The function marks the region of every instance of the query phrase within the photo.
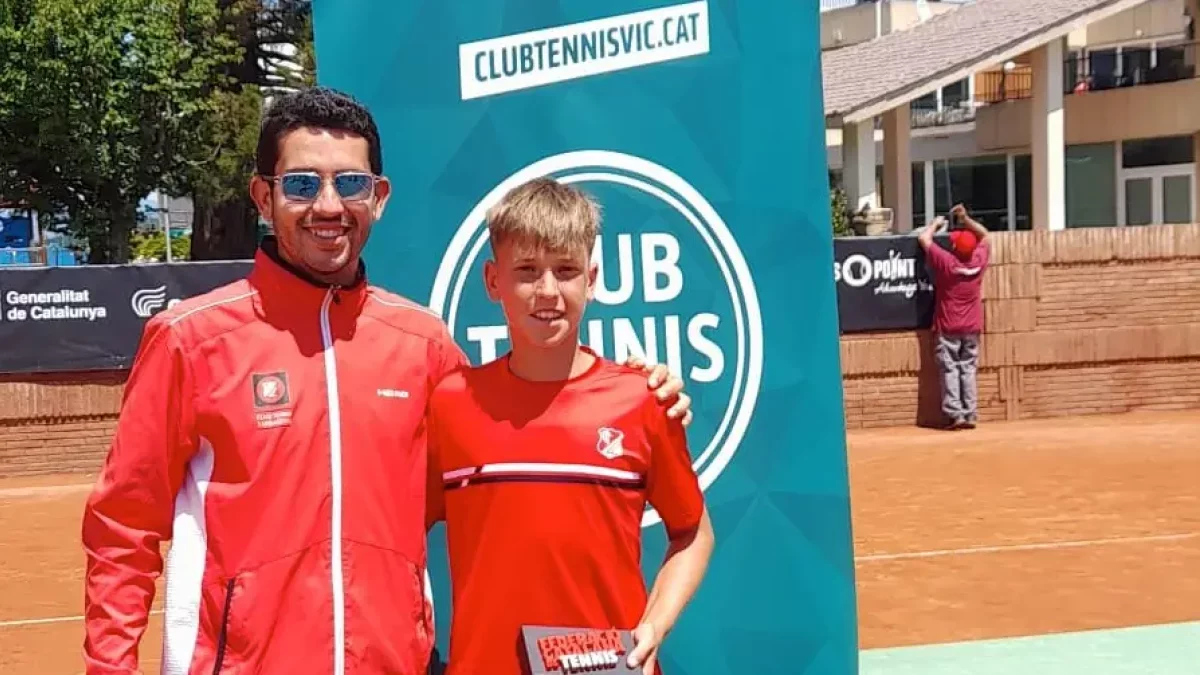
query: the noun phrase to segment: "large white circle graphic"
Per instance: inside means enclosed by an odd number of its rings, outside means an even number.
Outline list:
[[[466,280],[488,239],[485,221],[486,212],[511,189],[536,177],[551,176],[564,183],[603,182],[623,185],[657,198],[680,214],[695,230],[711,251],[727,287],[734,310],[737,355],[731,394],[720,424],[705,448],[693,461],[702,490],[707,490],[719,477],[736,453],[752,418],[761,382],[763,359],[763,327],[756,289],[748,266],[734,238],[722,218],[705,198],[685,180],[665,167],[633,155],[604,150],[585,150],[564,153],[543,158],[516,172],[494,187],[472,210],[462,222],[443,255],[431,292],[430,307],[444,319],[453,335],[458,321],[458,307]],[[658,513],[651,509],[643,516],[642,527],[659,523]]]

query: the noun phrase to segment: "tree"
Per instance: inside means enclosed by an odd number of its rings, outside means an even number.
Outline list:
[[[257,211],[248,197],[248,180],[253,171],[262,99],[257,87],[246,87],[239,91],[219,91],[214,93],[212,110],[201,123],[199,131],[205,139],[201,157],[191,162],[185,175],[186,191],[192,195],[194,216],[190,255],[191,259],[222,259],[251,257],[257,245]]]
[[[206,141],[205,155],[199,159],[189,180],[195,213],[191,254],[193,260],[245,258],[252,256],[257,245],[258,213],[248,194],[248,180],[254,170],[254,157],[262,106],[272,93],[312,85],[315,78],[311,0],[220,0],[221,24],[227,35],[238,43],[238,57],[224,67],[229,78],[227,89],[216,96],[216,102],[202,128]]]
[[[851,236],[853,232],[850,221],[851,220],[846,193],[840,186],[834,186],[831,190],[831,209],[832,229],[834,237],[840,237]]]
[[[155,188],[183,182],[191,158],[198,157],[206,141],[201,126],[216,103],[213,92],[224,88],[225,67],[236,55],[236,46],[219,28],[218,0],[32,0],[16,13],[9,2],[0,13],[0,63],[0,161],[0,196],[29,202],[40,211],[68,213],[71,233],[87,241],[89,263],[124,262],[129,259],[130,239],[138,202]]]

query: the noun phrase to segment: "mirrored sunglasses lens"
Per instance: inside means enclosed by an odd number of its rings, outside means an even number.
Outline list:
[[[282,177],[280,182],[283,193],[287,198],[310,200],[315,198],[319,192],[321,182],[319,177],[315,175],[299,174],[287,174]]]
[[[336,189],[339,195],[345,199],[357,199],[365,197],[368,193],[371,187],[372,182],[371,177],[367,174],[342,174],[336,177],[335,182]]]

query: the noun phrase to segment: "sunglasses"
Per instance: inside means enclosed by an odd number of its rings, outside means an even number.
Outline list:
[[[285,198],[295,201],[312,201],[317,198],[325,182],[322,176],[314,172],[289,172],[276,176],[263,176],[265,180],[277,182]],[[372,174],[363,172],[343,172],[333,176],[332,181],[336,192],[342,200],[357,201],[367,199],[373,192],[377,177]]]

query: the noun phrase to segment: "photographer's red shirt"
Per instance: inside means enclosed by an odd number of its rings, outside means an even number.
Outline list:
[[[963,260],[953,253],[934,243],[926,249],[926,258],[934,277],[935,297],[935,310],[933,326],[935,332],[947,334],[980,334],[984,328],[984,314],[982,302],[983,277],[989,261],[990,241],[986,238],[979,242],[972,254],[967,260]]]
[[[648,597],[641,570],[641,521],[647,501],[658,511],[670,532],[686,531],[699,526],[704,504],[680,421],[671,420],[648,388],[645,374],[599,358],[587,372],[566,382],[536,384],[510,374],[507,356],[484,366],[454,373],[438,386],[430,401],[430,521],[446,520],[453,599],[453,615],[448,663],[448,675],[521,675],[521,625],[633,629],[641,617]]]

